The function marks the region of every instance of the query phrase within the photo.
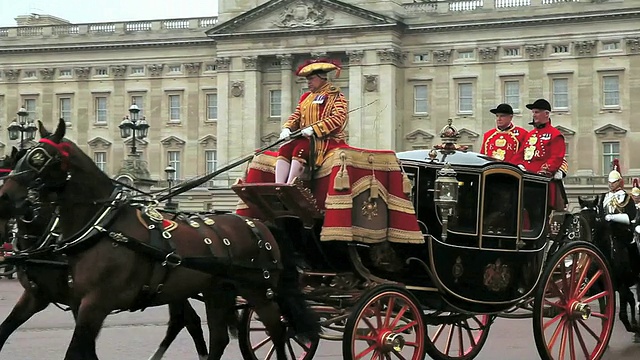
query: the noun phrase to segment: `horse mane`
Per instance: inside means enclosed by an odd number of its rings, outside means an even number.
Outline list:
[[[99,168],[91,158],[78,147],[76,143],[64,137],[62,141],[70,146],[69,153],[69,170],[72,174],[70,181],[77,183],[80,187],[77,188],[73,186],[69,187],[75,191],[78,189],[91,189],[96,187],[96,185],[105,188],[105,193],[111,194],[115,186],[109,176]],[[86,196],[84,190],[82,196]]]

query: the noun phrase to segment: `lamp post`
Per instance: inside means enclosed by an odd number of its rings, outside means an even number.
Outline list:
[[[12,140],[16,140],[20,137],[20,143],[19,148],[22,149],[24,148],[24,141],[33,139],[35,135],[37,128],[33,122],[28,119],[29,114],[25,107],[21,107],[17,113],[18,117],[18,121],[14,120],[8,127],[9,137]]]
[[[176,174],[176,169],[170,165],[169,165],[163,170],[165,171],[169,189],[169,192],[171,192],[174,178],[173,179],[175,172]],[[172,198],[173,197],[169,197],[166,204],[165,209],[170,209],[172,210],[177,208],[177,204],[173,203]]]
[[[144,139],[148,134],[149,125],[146,120],[144,116],[139,120],[139,114],[140,110],[134,102],[129,109],[129,116],[125,116],[119,126],[121,137],[125,139],[131,136],[132,138],[132,142],[131,155],[137,155],[136,139]]]
[[[435,194],[434,201],[440,210],[442,221],[442,241],[446,241],[447,235],[447,230],[449,217],[455,214],[455,209],[458,199],[458,188],[459,184],[456,171],[451,167],[450,163],[446,163],[438,172],[435,182]]]

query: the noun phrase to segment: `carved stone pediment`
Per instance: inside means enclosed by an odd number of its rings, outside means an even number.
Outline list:
[[[596,42],[595,40],[584,40],[586,41],[582,41],[574,42],[574,46],[576,53],[576,55],[583,55],[581,56],[589,55],[593,54],[595,52]]]
[[[184,63],[183,66],[188,75],[198,75],[200,71],[201,65],[201,63],[199,62],[194,62],[190,63]]]
[[[89,148],[91,148],[95,150],[104,150],[109,148],[112,144],[111,142],[103,138],[98,136],[93,138],[86,143],[91,147]]]
[[[340,28],[369,28],[373,26],[384,26],[395,27],[401,25],[398,21],[378,13],[348,4],[339,0],[271,0],[255,8],[216,26],[205,33],[210,37],[216,39],[230,37],[265,37],[275,33],[284,33],[301,31],[310,32],[316,31],[325,33],[333,27]]]
[[[413,143],[428,144],[434,137],[434,135],[424,130],[420,129],[417,129],[405,135],[405,138],[408,142]]]
[[[271,132],[261,137],[261,142],[263,146],[266,145],[271,144],[277,141],[279,137],[279,133]]]
[[[217,145],[217,137],[213,135],[209,134],[208,134],[198,140],[199,144],[200,144],[205,147],[209,148],[213,147],[214,149]]]
[[[162,145],[166,146],[167,147],[180,147],[185,145],[186,143],[185,141],[177,137],[172,135],[165,138],[160,141]]]
[[[452,50],[448,49],[444,50],[437,50],[433,51],[433,55],[435,63],[446,63],[450,62],[451,58]]]
[[[78,67],[80,68],[75,68],[75,74],[77,78],[82,79],[87,79],[91,74],[91,68],[89,67]]]
[[[576,132],[568,128],[561,125],[556,125],[555,127],[566,137],[574,136]]]
[[[466,139],[471,140],[477,139],[480,135],[480,134],[466,128],[463,128],[458,131],[460,138],[466,137]]]
[[[597,135],[603,136],[608,135],[623,135],[627,133],[627,130],[616,125],[612,124],[609,123],[593,131]]]
[[[4,70],[4,75],[7,80],[11,80],[11,81],[19,79],[19,78],[21,71],[20,69],[11,69],[7,70]]]

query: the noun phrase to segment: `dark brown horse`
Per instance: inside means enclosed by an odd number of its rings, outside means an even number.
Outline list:
[[[29,207],[24,214],[19,214],[7,197],[1,197],[0,202],[0,229],[4,229],[4,233],[0,233],[3,238],[10,238],[8,224],[11,219],[16,219],[18,227],[16,249],[12,262],[18,264],[18,279],[25,290],[11,312],[0,326],[0,351],[9,336],[20,326],[35,314],[44,309],[51,303],[69,306],[71,302],[70,289],[67,282],[68,270],[67,262],[63,255],[53,252],[55,237],[51,229],[54,207],[49,205],[37,208]],[[159,360],[182,329],[186,326],[193,339],[200,359],[206,359],[208,352],[201,325],[201,320],[188,301],[169,303],[170,319],[166,335],[156,352],[149,360]],[[26,150],[20,152],[14,147],[11,155],[0,160],[0,172],[13,169],[18,159],[22,157]],[[76,317],[75,309],[70,309]]]
[[[217,216],[173,217],[176,227],[171,231],[172,223],[167,226],[153,204],[132,201],[72,142],[64,138],[65,124],[62,119],[53,135],[40,126],[41,141],[24,155],[0,190],[0,196],[5,194],[16,204],[24,203],[27,198],[36,198],[39,203],[54,203],[58,206],[61,238],[58,250],[66,254],[69,261],[72,307],[77,308],[76,326],[65,359],[96,360],[95,342],[106,315],[115,310],[160,305],[182,300],[199,293],[203,294],[210,335],[210,359],[220,359],[229,341],[228,326],[237,320],[235,298],[240,294],[254,308],[272,338],[279,360],[285,360],[285,324],[280,320],[284,315],[298,335],[314,339],[319,333],[319,324],[301,294],[294,269],[283,270],[279,247],[267,226],[262,223],[230,214]]]

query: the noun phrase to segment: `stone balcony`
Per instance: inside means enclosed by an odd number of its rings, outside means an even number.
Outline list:
[[[44,41],[66,42],[79,44],[86,43],[94,43],[98,41],[130,41],[142,38],[156,38],[160,39],[164,37],[186,38],[193,37],[204,38],[204,31],[215,26],[218,20],[217,16],[197,18],[146,20],[119,22],[44,25],[36,26],[21,26],[0,28],[0,47],[17,45],[21,47],[40,44]]]

